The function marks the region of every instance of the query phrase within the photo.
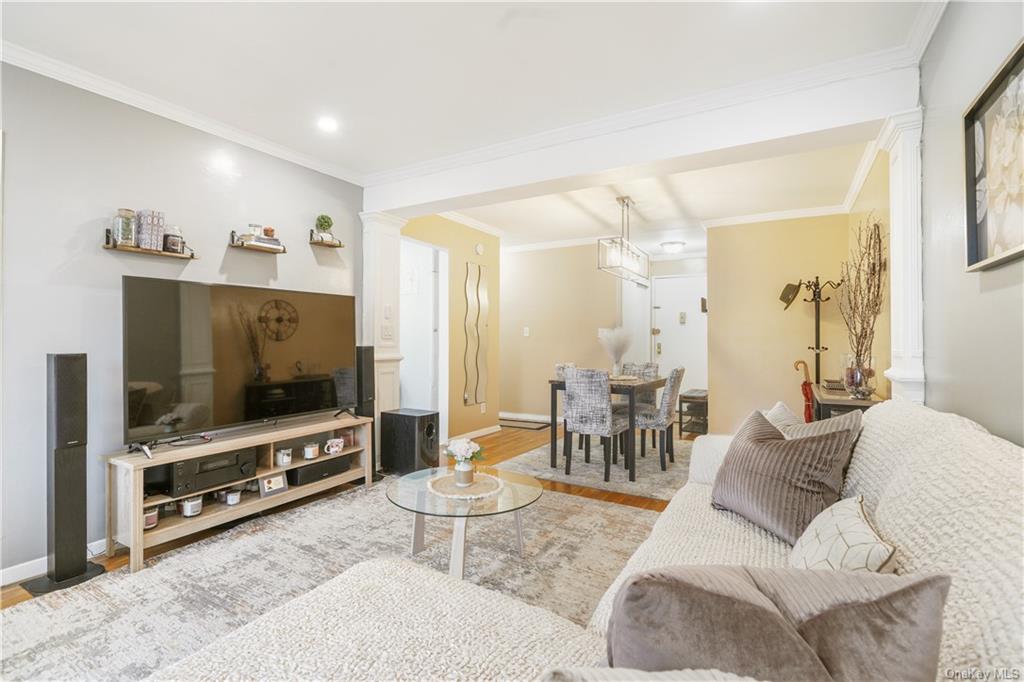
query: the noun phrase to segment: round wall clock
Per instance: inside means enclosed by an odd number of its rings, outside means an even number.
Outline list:
[[[297,329],[299,317],[295,307],[283,299],[272,299],[262,305],[258,318],[269,338],[276,341],[283,341],[291,337]]]

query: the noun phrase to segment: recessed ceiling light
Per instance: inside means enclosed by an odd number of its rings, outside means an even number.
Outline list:
[[[662,242],[660,245],[666,253],[673,254],[681,252],[685,246],[685,242],[681,241],[668,241],[666,242]]]
[[[334,117],[324,116],[318,119],[317,124],[318,127],[322,132],[333,133],[337,131],[339,126],[338,122]]]

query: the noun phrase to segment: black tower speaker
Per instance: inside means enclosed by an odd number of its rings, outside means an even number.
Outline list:
[[[375,418],[375,363],[373,346],[356,346],[356,389],[357,393],[355,415]],[[378,482],[382,478],[377,474],[378,448],[374,434],[377,428],[373,428],[371,432],[370,454],[371,458],[371,469],[374,473],[374,480]]]
[[[381,416],[381,460],[382,468],[392,473],[406,473],[417,470],[439,466],[438,412],[404,408],[383,412]]]
[[[50,592],[81,583],[104,572],[103,567],[86,560],[86,537],[87,390],[86,354],[48,354],[47,359],[47,533],[48,567],[47,575],[25,582],[21,586],[34,595]]]
[[[356,346],[356,353],[357,406],[355,411],[358,416],[374,417],[375,384],[374,379],[374,348],[370,346]]]

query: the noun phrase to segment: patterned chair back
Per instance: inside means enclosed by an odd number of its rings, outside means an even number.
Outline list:
[[[662,392],[658,415],[658,420],[667,424],[672,421],[676,402],[680,391],[683,378],[685,371],[683,367],[673,368]]]
[[[570,362],[571,363],[559,363],[555,364],[556,378],[564,381],[565,377],[565,371],[571,368],[575,368],[575,364]]]
[[[658,377],[659,364],[655,362],[629,362],[623,364],[623,374],[638,377],[642,380],[652,380]],[[637,392],[637,402],[652,405],[656,404],[657,398],[657,390],[647,390]]]
[[[596,435],[610,435],[612,420],[612,407],[609,382],[609,373],[604,370],[567,368],[565,372],[566,389],[564,402],[565,416],[565,428],[572,433]]]

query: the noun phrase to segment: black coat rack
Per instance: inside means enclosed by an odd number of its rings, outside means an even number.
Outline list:
[[[831,297],[822,297],[823,292],[828,288],[836,289],[842,285],[842,281],[837,283],[829,280],[822,284],[819,277],[815,276],[814,280],[800,281],[795,284],[786,284],[779,299],[786,304],[784,309],[788,309],[797,296],[801,289],[806,289],[812,297],[803,299],[806,302],[813,303],[815,311],[815,332],[814,345],[807,348],[815,353],[815,383],[820,385],[820,365],[821,353],[829,349],[821,345],[820,311],[821,303],[829,301]]]

